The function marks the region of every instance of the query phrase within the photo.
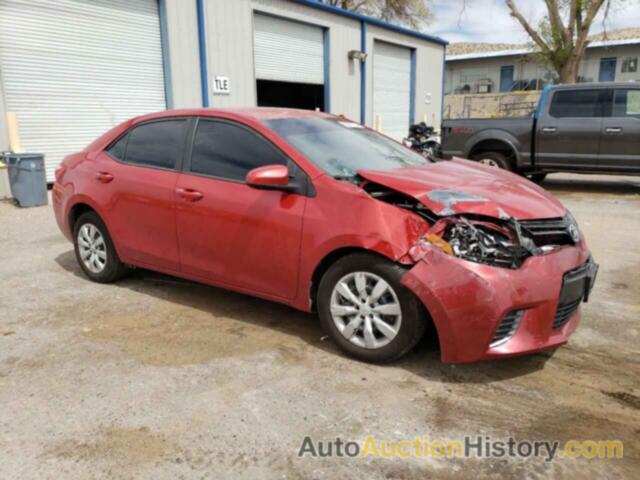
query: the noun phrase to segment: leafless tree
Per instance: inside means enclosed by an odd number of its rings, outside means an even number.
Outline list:
[[[627,0],[535,0],[542,1],[546,4],[547,14],[536,28],[527,20],[513,0],[505,0],[511,16],[519,22],[539,50],[539,54],[543,61],[554,69],[562,83],[573,83],[577,81],[578,68],[589,42],[589,32],[598,13],[603,10],[605,21],[613,2],[621,4]]]

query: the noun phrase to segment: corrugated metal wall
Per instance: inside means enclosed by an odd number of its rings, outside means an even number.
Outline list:
[[[53,181],[53,173],[65,155],[82,149],[95,138],[122,121],[133,116],[165,109],[165,93],[157,0],[118,1],[22,0],[0,0],[0,58],[7,110],[16,112],[24,151],[44,153],[48,181]]]
[[[348,51],[361,49],[361,26],[360,21],[284,0],[204,0],[210,102],[213,107],[256,106],[256,81],[254,65],[254,15],[261,12],[306,23],[328,29],[328,47],[330,90],[330,112],[360,120],[360,61],[348,59]],[[370,56],[366,63],[366,123],[373,127],[373,45],[376,39],[416,49],[415,119],[439,125],[441,105],[443,46],[376,26],[368,25],[367,50]],[[165,0],[166,9],[168,49],[174,108],[198,107],[202,105],[196,2],[189,0]],[[106,4],[118,6],[122,11],[134,4],[151,5],[157,9],[155,0],[120,1],[116,2],[92,2],[86,18],[74,21],[80,25],[100,14],[100,7]],[[231,95],[214,95],[211,88],[211,79],[217,75],[229,77],[231,87]],[[116,43],[116,50],[125,50],[134,56],[145,53],[139,46],[141,36],[135,35],[129,47]],[[159,53],[146,53],[146,60],[153,58],[155,72],[161,72],[162,65]],[[97,123],[86,136],[97,136],[108,128]],[[6,148],[6,132],[3,128],[4,118],[0,122],[0,147]],[[109,117],[108,108],[88,102],[92,109]],[[159,107],[164,101],[159,92],[161,86],[158,82],[153,89]],[[138,21],[136,15],[124,14],[120,28],[128,21]],[[6,28],[7,19],[3,18],[2,35],[11,35],[14,27]],[[114,38],[119,37],[120,29],[105,32]],[[63,5],[70,0],[61,0],[42,4]],[[26,6],[41,4],[34,1],[20,0]],[[92,31],[97,32],[105,27],[97,24]],[[106,89],[109,95],[108,101],[118,100]],[[136,72],[141,67],[133,65],[130,72]],[[162,74],[153,74],[154,78],[160,81]],[[126,40],[127,36],[120,35],[119,43]],[[18,0],[0,0],[0,4]],[[93,62],[100,58],[100,54],[93,56]],[[32,11],[30,17],[38,17]]]
[[[256,79],[315,84],[324,84],[324,52],[323,29],[318,27],[272,16],[256,13],[254,17],[254,55]]]
[[[441,120],[442,96],[442,86],[444,62],[444,47],[438,44],[413,38],[403,34],[391,31],[375,26],[368,26],[367,49],[370,54],[374,51],[374,42],[377,40],[411,48],[415,48],[416,66],[415,104],[415,111],[414,122],[424,121],[439,128]],[[367,125],[374,125],[373,109],[371,107],[373,99],[373,62],[367,61],[367,120]]]
[[[360,22],[283,0],[250,0],[216,1],[207,0],[205,4],[209,75],[210,79],[217,75],[229,77],[231,85],[231,95],[210,95],[211,105],[215,107],[238,106],[256,106],[256,85],[254,67],[254,54],[253,35],[246,33],[254,30],[254,14],[261,12],[310,24],[329,29],[330,86],[330,112],[344,115],[359,120],[360,104],[360,67],[359,62],[347,59],[347,51],[360,49]]]
[[[400,141],[407,136],[409,127],[410,119],[409,115],[411,98],[411,49],[376,40],[372,54],[373,66],[373,112],[374,118],[379,117],[380,121],[376,125],[385,134]]]

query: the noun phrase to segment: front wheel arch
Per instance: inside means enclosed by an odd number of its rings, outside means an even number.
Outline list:
[[[382,258],[389,259],[383,255],[372,250],[361,247],[357,247],[342,247],[332,251],[325,255],[320,261],[314,270],[312,275],[309,293],[309,297],[312,311],[317,311],[317,300],[318,288],[323,276],[335,262],[348,255],[355,253],[367,253],[378,256]]]

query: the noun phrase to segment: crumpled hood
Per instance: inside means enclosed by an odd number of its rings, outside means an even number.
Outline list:
[[[519,176],[506,171],[458,158],[448,161],[442,161],[415,168],[403,168],[386,171],[361,170],[357,173],[367,180],[377,183],[415,198],[428,208],[438,215],[449,215],[459,213],[470,213],[501,218],[514,217],[520,220],[563,217],[567,209],[554,197],[537,185]]]

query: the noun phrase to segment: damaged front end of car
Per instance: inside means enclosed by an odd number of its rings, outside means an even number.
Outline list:
[[[401,281],[424,305],[436,329],[443,362],[462,363],[493,358],[503,358],[556,347],[566,343],[580,321],[579,304],[588,299],[597,267],[571,214],[558,202],[542,190],[521,180],[487,179],[482,186],[470,179],[468,191],[462,191],[463,183],[458,177],[448,176],[445,181],[417,178],[422,172],[406,172],[383,175],[377,172],[362,172],[358,186],[374,199],[402,210],[401,216],[420,224],[421,228],[405,229],[406,235],[396,229],[397,242],[405,246],[404,254],[393,259],[407,268]],[[449,182],[453,187],[442,188]]]
[[[507,268],[519,268],[527,257],[534,255],[539,255],[541,251],[530,238],[523,235],[517,220],[512,218],[506,221],[494,222],[488,219],[459,216],[450,216],[437,221],[421,241],[436,246],[446,253],[469,261]]]
[[[430,192],[430,198],[436,199],[443,205],[437,214],[415,198],[374,182],[364,182],[361,187],[374,198],[412,212],[419,216],[429,224],[429,228],[425,235],[419,237],[407,254],[411,261],[402,263],[418,262],[428,248],[435,247],[446,254],[472,262],[517,270],[527,258],[547,253],[563,245],[575,244],[580,238],[573,232],[579,232],[574,219],[568,214],[563,218],[550,220],[549,229],[555,229],[555,235],[540,236],[543,227],[536,223],[537,231],[530,231],[528,224],[508,215],[503,209],[499,208],[497,217],[472,213],[460,213],[452,208],[459,202],[485,202],[484,198],[459,192],[441,190]]]

